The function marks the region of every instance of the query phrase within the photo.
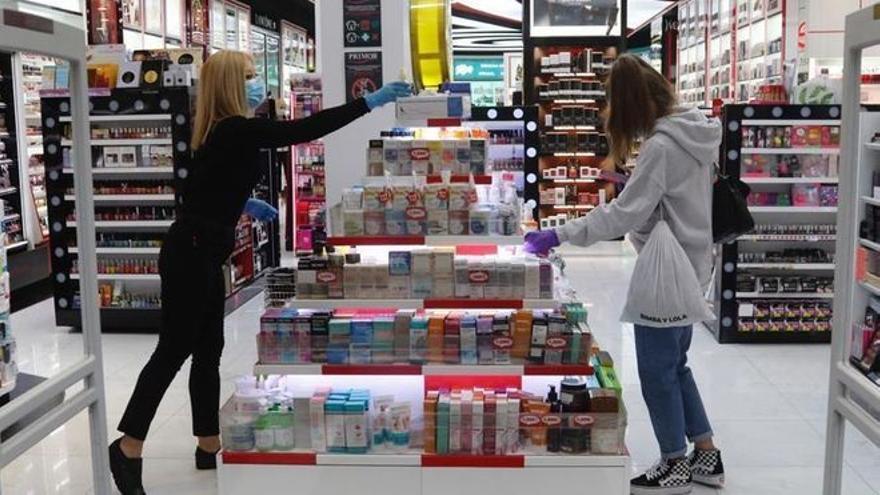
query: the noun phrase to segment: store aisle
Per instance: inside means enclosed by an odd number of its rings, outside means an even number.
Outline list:
[[[720,346],[704,328],[696,331],[691,355],[693,367],[724,454],[729,486],[720,493],[727,495],[820,494],[821,487],[829,359],[827,346]],[[645,469],[658,455],[640,393],[630,326],[617,323],[634,261],[632,254],[620,255],[568,259],[568,274],[578,292],[587,297],[593,329],[602,346],[612,353],[623,383],[630,415],[628,443],[636,469]],[[187,365],[174,383],[158,413],[146,450],[145,481],[149,494],[216,494],[216,484],[212,473],[197,473],[192,466],[193,441],[190,435],[190,416],[187,395]],[[90,494],[89,448],[85,416],[56,432],[1,473],[4,495]],[[13,315],[13,329],[17,338],[22,371],[46,375],[58,371],[82,353],[80,336],[55,327],[50,301]],[[155,336],[107,335],[104,339],[110,438],[140,369],[147,360],[155,342]],[[258,297],[227,318],[226,349],[222,365],[223,397],[230,395],[234,376],[249,373],[256,357],[254,336],[262,302]],[[844,493],[848,495],[880,495],[880,451],[855,431],[848,431]],[[693,493],[708,494],[714,490],[698,489]]]

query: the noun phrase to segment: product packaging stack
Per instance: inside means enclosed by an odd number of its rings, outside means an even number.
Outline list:
[[[593,346],[592,334],[586,320],[586,311],[581,304],[569,304],[558,310],[506,310],[479,312],[461,311],[427,311],[399,310],[395,312],[319,311],[269,308],[261,318],[261,329],[256,338],[260,364],[297,364],[318,363],[341,364],[464,364],[474,365],[533,364],[592,364]]]
[[[411,179],[402,182],[389,179],[346,190],[343,194],[343,230],[345,236],[464,235],[517,235],[520,231],[522,205],[513,184],[500,182],[489,186],[476,186],[472,181],[466,182],[427,182],[417,179]]]
[[[505,455],[526,454],[539,455],[620,454],[624,447],[623,438],[626,420],[617,391],[604,387],[596,376],[583,377],[567,377],[559,385],[560,393],[555,385],[550,385],[546,398],[514,388],[497,389],[485,388],[473,388],[428,390],[423,403],[425,453],[441,455]]]
[[[393,396],[377,396],[371,400],[370,390],[350,390],[338,391],[324,388],[316,391],[309,400],[309,429],[312,450],[319,453],[327,452],[332,453],[363,454],[369,451],[379,451],[399,452],[410,448],[410,435],[411,407],[409,403],[396,403]]]
[[[384,176],[439,175],[445,173],[457,175],[484,174],[486,169],[486,146],[489,135],[486,130],[475,128],[452,128],[448,129],[395,129],[383,132],[380,139],[370,141],[367,156],[368,176]]]
[[[850,361],[873,381],[880,384],[880,298],[871,297],[866,308],[864,318],[860,328],[855,331],[853,337]]]
[[[549,260],[527,256],[457,256],[453,248],[420,248],[407,251],[390,251],[386,259],[374,260],[362,258],[358,253],[300,257],[296,272],[296,291],[298,299],[426,299],[430,298],[451,299],[552,299],[554,295],[554,270]]]

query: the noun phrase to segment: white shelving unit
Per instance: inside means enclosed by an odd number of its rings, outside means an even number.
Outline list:
[[[73,181],[78,202],[83,208],[79,216],[82,225],[76,230],[77,243],[82,251],[80,266],[84,274],[80,282],[82,311],[81,318],[83,357],[74,360],[68,366],[0,409],[0,430],[4,430],[28,417],[28,423],[11,438],[0,445],[0,466],[6,466],[84,411],[88,411],[90,462],[93,489],[96,495],[111,494],[110,480],[103,366],[101,346],[101,329],[96,272],[94,214],[92,197],[91,150],[87,143],[89,131],[85,33],[71,24],[21,11],[17,5],[0,0],[7,22],[0,24],[0,49],[13,52],[28,50],[70,62],[70,85],[73,140],[78,144],[72,154],[78,166]],[[59,391],[67,391],[61,403],[45,414],[40,408],[57,397]],[[14,16],[19,23],[8,22]],[[82,387],[70,388],[81,383]],[[49,12],[38,8],[37,12]]]
[[[852,363],[851,358],[862,344],[858,338],[869,297],[880,296],[878,288],[859,280],[856,251],[867,248],[860,239],[860,222],[870,205],[878,205],[872,198],[872,175],[880,170],[880,154],[870,141],[874,133],[880,129],[880,113],[863,111],[860,105],[861,63],[863,50],[880,44],[880,22],[874,7],[868,7],[846,16],[843,92],[842,152],[840,190],[840,213],[838,220],[836,287],[838,296],[835,300],[831,358],[831,370],[825,460],[824,495],[836,495],[841,493],[845,446],[844,442],[845,424],[849,422],[876,445],[880,445],[880,379],[872,379]]]

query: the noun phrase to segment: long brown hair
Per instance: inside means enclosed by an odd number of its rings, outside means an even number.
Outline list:
[[[628,159],[634,142],[638,139],[647,137],[653,130],[658,119],[671,113],[677,101],[672,85],[664,76],[639,57],[631,54],[623,54],[615,62],[606,81],[606,94],[608,105],[606,112],[605,128],[610,147],[610,158],[614,163],[621,164]]]
[[[201,69],[196,110],[195,123],[191,146],[195,151],[203,145],[216,124],[226,118],[236,116],[248,116],[248,107],[245,89],[245,80],[247,68],[253,63],[250,55],[242,52],[227,50],[218,52],[209,57]]]

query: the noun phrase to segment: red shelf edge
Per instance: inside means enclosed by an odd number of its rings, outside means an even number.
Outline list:
[[[525,456],[521,455],[510,455],[506,456],[500,455],[448,455],[422,454],[421,459],[421,467],[461,467],[484,468],[525,468]]]
[[[496,300],[482,299],[477,300],[469,299],[425,299],[422,306],[426,309],[521,309],[525,306],[522,299],[500,299]]]
[[[222,458],[224,464],[254,465],[258,464],[265,465],[317,465],[317,455],[314,453],[273,453],[251,452],[235,452],[223,451]]]
[[[345,365],[325,364],[321,366],[323,375],[422,375],[422,368],[420,365],[397,365],[393,364],[385,365]]]
[[[481,175],[474,175],[474,183],[481,185],[491,185],[493,181],[492,175]],[[470,181],[470,175],[451,175],[450,180],[451,183],[466,183]],[[425,177],[427,183],[442,183],[442,175],[429,175]]]
[[[524,367],[524,375],[541,376],[556,376],[579,375],[593,375],[594,371],[591,365],[548,365],[526,364]]]
[[[356,246],[379,245],[425,245],[425,236],[335,236],[327,238],[327,244],[334,246]]]

